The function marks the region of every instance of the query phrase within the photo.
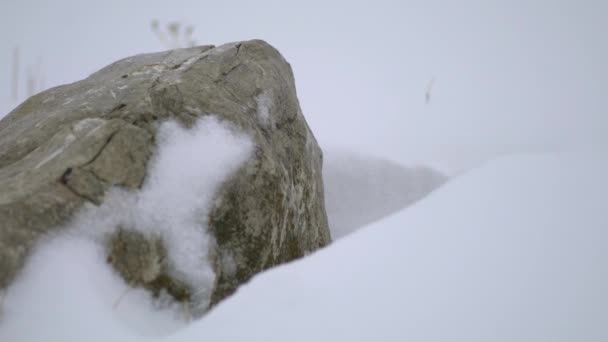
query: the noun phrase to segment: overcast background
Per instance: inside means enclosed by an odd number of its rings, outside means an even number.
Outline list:
[[[73,82],[120,58],[165,49],[150,29],[151,20],[157,18],[163,23],[180,20],[195,27],[194,36],[199,43],[217,45],[232,41],[259,38],[273,44],[286,58],[294,69],[299,97],[305,115],[322,146],[339,146],[362,152],[369,151],[403,163],[423,162],[454,174],[476,165],[491,157],[504,153],[553,151],[583,144],[595,149],[605,146],[608,125],[606,96],[608,72],[608,1],[353,1],[149,1],[137,0],[71,1],[1,0],[0,8],[0,115],[7,113],[17,104],[10,100],[11,61],[14,47],[19,47],[21,55],[21,101],[24,97],[25,66],[34,67],[41,57],[46,87]],[[431,102],[425,104],[425,92],[432,78]]]

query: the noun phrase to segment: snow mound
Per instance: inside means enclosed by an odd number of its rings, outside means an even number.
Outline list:
[[[389,160],[367,155],[360,155],[346,150],[334,149],[325,149],[324,156],[323,174],[325,190],[325,200],[329,223],[333,240],[338,239],[364,226],[400,210],[416,202],[444,183],[447,179],[444,175],[430,168],[422,166],[406,167]]]
[[[105,264],[104,251],[100,244],[88,238],[63,235],[43,242],[31,258],[17,281],[8,291],[0,316],[0,341],[38,342],[43,341],[123,341],[132,340],[137,337],[143,338],[164,336],[184,326],[185,322],[179,307],[170,307],[153,299],[147,291],[140,289],[132,289]]]
[[[602,203],[608,190],[606,178],[608,163],[569,155],[510,157],[496,161],[452,181],[415,205],[345,238],[307,258],[260,275],[215,309],[204,319],[170,337],[170,341],[212,340],[217,341],[283,341],[489,341],[608,341],[608,295],[606,291],[608,287],[608,213]]]

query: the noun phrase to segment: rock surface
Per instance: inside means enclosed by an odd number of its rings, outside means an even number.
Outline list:
[[[37,242],[50,233],[61,231],[70,218],[85,205],[93,206],[102,203],[108,190],[115,186],[135,192],[144,184],[149,160],[156,150],[156,135],[160,122],[175,120],[190,128],[200,116],[215,115],[248,134],[255,143],[255,155],[223,184],[216,196],[208,218],[208,229],[215,242],[208,254],[216,275],[211,304],[215,304],[233,292],[241,284],[262,270],[300,257],[330,243],[330,237],[325,210],[321,169],[322,153],[300,110],[291,67],[274,48],[261,40],[225,44],[218,47],[207,46],[134,56],[119,61],[78,82],[54,88],[32,97],[0,121],[0,289],[8,286],[13,281]],[[109,263],[132,285],[145,287],[157,293],[163,289],[179,300],[190,300],[190,284],[172,278],[162,241],[117,225],[112,236],[106,240]]]

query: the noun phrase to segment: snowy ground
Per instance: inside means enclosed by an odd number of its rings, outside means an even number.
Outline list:
[[[38,252],[17,285],[8,292],[0,325],[0,341],[145,341],[159,339],[169,341],[285,341],[404,341],[605,341],[608,337],[608,295],[605,290],[608,286],[608,215],[602,202],[608,189],[608,162],[586,152],[513,156],[498,159],[454,179],[418,203],[364,227],[305,259],[276,268],[258,276],[201,320],[186,325],[183,311],[178,307],[160,307],[142,291],[133,290],[124,294],[126,287],[105,265],[99,247],[84,239],[56,239]],[[376,202],[372,211],[386,206],[386,202]]]
[[[0,341],[300,341],[404,341],[608,341],[608,242],[606,201],[608,165],[608,104],[605,100],[608,56],[607,23],[608,3],[599,1],[427,1],[422,4],[388,1],[313,1],[287,3],[271,0],[204,3],[194,0],[85,2],[69,0],[0,1],[0,65],[10,65],[13,47],[20,46],[22,80],[41,55],[46,87],[73,82],[122,57],[161,49],[149,29],[150,19],[181,20],[196,25],[195,35],[202,45],[262,37],[278,48],[293,66],[302,109],[326,155],[324,173],[329,217],[336,243],[304,259],[259,275],[201,320],[187,324],[183,307],[151,300],[144,291],[131,290],[107,268],[96,243],[83,236],[52,238],[32,259],[16,285],[0,298]],[[0,118],[17,104],[9,97],[10,69],[0,69]],[[447,183],[418,201],[446,179],[441,174],[451,177]],[[27,84],[21,82],[20,101]]]
[[[523,155],[497,160],[452,181],[420,203],[369,226],[306,259],[260,275],[202,321],[175,335],[172,341],[193,341],[197,339],[219,341],[253,340],[258,341],[533,341],[606,341],[608,337],[608,249],[608,215],[602,202],[608,189],[608,183],[605,179],[608,163],[571,155]]]

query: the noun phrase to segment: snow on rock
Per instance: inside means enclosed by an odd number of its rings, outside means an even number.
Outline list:
[[[271,115],[270,115],[272,108],[273,101],[272,100],[272,91],[265,91],[255,97],[257,107],[256,111],[257,113],[258,119],[260,123],[263,127],[270,128],[269,126],[273,124],[271,121]]]
[[[174,122],[169,121],[161,125],[157,137],[159,146],[157,155],[152,160],[148,176],[141,190],[136,192],[127,191],[117,188],[110,190],[101,206],[87,205],[87,209],[76,215],[71,225],[72,229],[93,237],[101,244],[119,228],[138,231],[148,237],[162,240],[167,255],[160,256],[150,251],[150,258],[167,258],[167,260],[155,260],[143,261],[138,266],[143,276],[142,282],[146,283],[155,279],[162,272],[170,271],[171,276],[184,282],[196,296],[192,301],[198,306],[207,309],[216,277],[207,256],[211,244],[206,220],[213,205],[213,199],[222,184],[251,157],[253,146],[251,138],[213,117],[204,117],[191,129],[187,129]],[[153,275],[144,275],[148,268],[154,268],[149,271]],[[170,265],[160,265],[156,263],[167,263]]]
[[[194,312],[207,310],[216,278],[207,254],[213,239],[207,233],[207,217],[222,183],[251,157],[253,146],[251,138],[213,117],[206,117],[199,120],[195,127],[187,129],[172,121],[164,123],[157,134],[159,146],[157,154],[152,161],[147,179],[141,190],[134,192],[116,188],[110,190],[101,206],[86,205],[63,230],[50,241],[41,240],[39,250],[25,272],[14,286],[10,287],[7,303],[7,329],[0,321],[0,330],[21,341],[19,316],[24,314],[31,319],[29,309],[40,314],[33,318],[44,322],[49,320],[47,308],[65,308],[67,312],[58,309],[57,315],[68,315],[57,319],[69,321],[80,310],[93,311],[93,315],[117,316],[124,326],[137,334],[150,335],[166,334],[186,322]],[[162,272],[171,272],[171,276],[186,283],[194,295],[191,306],[182,306],[161,292],[160,299],[152,299],[152,294],[138,288],[127,294],[127,284],[113,273],[107,264],[105,247],[109,237],[116,233],[119,226],[142,233],[146,237],[161,237],[166,249],[165,260],[146,260],[137,265],[142,273],[149,272],[147,281],[154,280]],[[77,299],[79,293],[92,293],[87,300],[66,299],[68,303],[39,306],[57,297],[62,298],[74,293]],[[58,336],[71,336],[72,332],[56,331],[57,341],[64,340]],[[28,303],[11,304],[22,297],[27,298]],[[58,279],[45,279],[54,273]],[[18,306],[26,304],[27,311]],[[105,303],[96,302],[98,296]],[[144,250],[139,260],[146,255]],[[84,322],[85,327],[93,324]],[[67,289],[57,289],[65,285]]]

